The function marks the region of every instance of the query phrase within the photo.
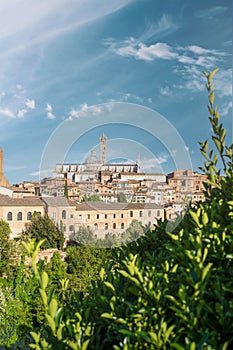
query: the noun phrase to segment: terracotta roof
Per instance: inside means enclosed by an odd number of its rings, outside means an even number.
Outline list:
[[[72,201],[67,199],[64,197],[43,197],[42,199],[44,203],[48,206],[55,207],[68,207],[72,206],[75,207],[76,205],[76,203]]]
[[[43,204],[42,200],[38,197],[34,197],[16,198],[12,198],[7,196],[1,195],[0,196],[0,206],[43,206]]]
[[[158,205],[154,203],[115,203],[109,202],[111,203],[99,202],[83,202],[76,204],[76,209],[79,211],[87,211],[94,210],[98,211],[117,210],[122,210],[141,209],[162,209],[163,207]]]

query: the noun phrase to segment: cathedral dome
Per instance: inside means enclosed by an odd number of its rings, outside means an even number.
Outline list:
[[[95,150],[92,150],[91,153],[86,159],[84,163],[85,164],[99,164],[101,163],[99,158],[97,156]]]

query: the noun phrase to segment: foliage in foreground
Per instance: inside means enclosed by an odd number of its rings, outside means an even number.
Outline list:
[[[32,257],[32,266],[38,281],[44,312],[45,325],[38,330],[34,329],[31,333],[33,340],[30,346],[35,349],[151,349],[227,350],[233,340],[232,332],[233,316],[233,219],[233,204],[232,195],[233,181],[232,148],[225,145],[225,130],[219,120],[220,116],[214,104],[214,93],[212,78],[216,71],[209,74],[205,73],[209,92],[209,103],[210,121],[213,131],[212,139],[217,149],[217,153],[210,149],[207,141],[201,143],[201,151],[205,158],[203,170],[208,176],[209,181],[206,185],[206,201],[189,208],[181,224],[172,232],[166,232],[167,222],[159,222],[156,229],[132,243],[116,251],[115,259],[109,267],[100,271],[100,278],[93,283],[88,295],[76,299],[75,303],[64,304],[58,301],[50,284],[48,274],[44,271],[40,271],[36,262],[36,255],[42,242],[38,243],[34,241],[24,244],[27,251]],[[60,283],[65,296],[69,283],[64,278]],[[219,159],[223,167],[223,175],[220,171]]]

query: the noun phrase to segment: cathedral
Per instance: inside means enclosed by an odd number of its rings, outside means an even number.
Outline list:
[[[90,154],[83,163],[72,163],[56,164],[55,172],[56,176],[60,177],[64,177],[77,183],[84,181],[96,181],[100,178],[100,174],[104,172],[111,172],[112,174],[127,173],[140,173],[140,164],[139,160],[135,163],[107,163],[107,138],[103,133],[100,138],[99,158],[96,153],[93,149]]]

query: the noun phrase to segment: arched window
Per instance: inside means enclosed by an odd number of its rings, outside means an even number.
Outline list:
[[[7,215],[7,219],[8,221],[12,221],[12,212],[8,212]]]
[[[105,223],[105,227],[104,225],[105,230],[108,230],[108,223]]]
[[[121,229],[124,229],[124,223],[121,223]]]
[[[116,223],[113,223],[113,229],[116,229]]]
[[[62,219],[66,219],[66,210],[62,210]]]
[[[32,216],[32,214],[33,213],[29,212],[27,214],[27,220],[30,221]]]
[[[22,221],[22,212],[18,212],[17,216],[17,220],[20,221]]]
[[[96,222],[94,225],[94,230],[98,230],[98,224]]]

